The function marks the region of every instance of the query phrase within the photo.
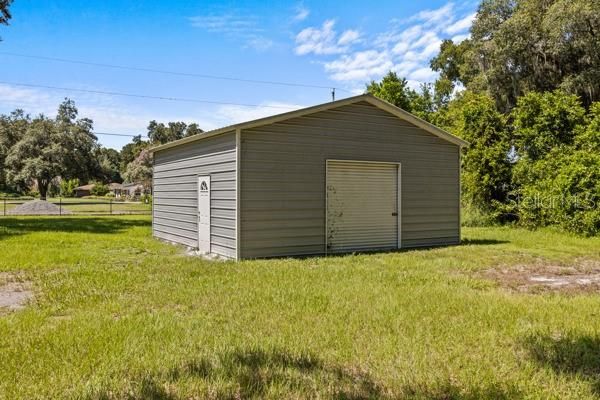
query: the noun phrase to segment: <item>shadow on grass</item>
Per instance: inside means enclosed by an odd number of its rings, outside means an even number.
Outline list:
[[[542,366],[551,368],[556,374],[565,374],[574,377],[578,377],[589,382],[595,395],[600,395],[600,337],[591,336],[565,337],[556,337],[538,335],[528,337],[524,341],[524,346],[528,351],[533,359]]]
[[[497,385],[481,388],[462,389],[452,383],[429,383],[423,387],[417,385],[399,388],[400,393],[394,393],[376,381],[365,371],[359,368],[328,364],[313,355],[292,355],[282,350],[244,350],[238,349],[219,356],[195,358],[157,374],[147,374],[142,377],[128,378],[129,386],[121,389],[111,388],[89,395],[87,399],[104,400],[116,398],[166,400],[190,398],[241,399],[285,398],[318,398],[338,400],[381,399],[454,399],[459,400],[492,399],[501,400],[521,397],[517,390],[507,390]],[[191,387],[196,388],[195,392],[185,391]]]
[[[468,390],[462,389],[457,385],[450,383],[445,383],[423,388],[417,387],[406,387],[403,391],[403,395],[397,398],[406,399],[450,400],[478,400],[482,399],[491,400],[505,400],[522,398],[523,394],[518,389],[514,387],[505,388],[500,385],[491,385],[479,388],[472,388]]]
[[[460,244],[461,246],[474,245],[490,245],[505,244],[510,242],[505,240],[487,239],[463,239]]]
[[[357,251],[341,252],[329,253],[325,256],[329,258],[343,257],[351,255],[362,255],[385,254],[401,253],[419,251],[426,251],[451,247],[471,246],[475,245],[486,246],[510,243],[509,241],[492,239],[462,239],[460,243],[424,246],[408,247],[397,249],[381,249]],[[306,259],[324,257],[324,254],[306,254],[308,255],[290,256],[281,256],[265,257],[265,259],[278,259],[290,257],[298,259]]]
[[[43,231],[50,232],[97,233],[104,234],[119,233],[132,227],[145,226],[150,226],[152,221],[143,219],[131,219],[119,217],[105,217],[91,218],[69,217],[43,217],[39,218],[31,217],[11,217],[0,219],[0,239],[6,238],[11,236]]]
[[[127,398],[138,399],[170,400],[195,396],[199,398],[238,399],[285,398],[313,398],[317,397],[335,399],[380,399],[390,398],[370,377],[367,373],[354,369],[348,369],[338,366],[327,365],[312,355],[292,355],[283,351],[243,350],[239,349],[214,358],[196,358],[156,375],[146,375],[140,379],[134,379],[135,385],[127,390]],[[195,393],[177,394],[176,390],[170,391],[166,388],[177,388],[181,382],[190,381],[203,381],[205,389],[204,393]],[[101,400],[119,397],[118,391],[111,388],[91,395],[87,398]]]

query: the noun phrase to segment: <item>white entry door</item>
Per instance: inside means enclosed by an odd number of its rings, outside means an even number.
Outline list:
[[[384,249],[394,249],[400,247],[400,198],[399,193],[400,165],[392,163],[327,160],[327,251],[332,252],[342,252]]]
[[[211,176],[199,176],[198,179],[198,247],[199,252],[210,253],[211,251],[211,240],[210,236],[211,218],[210,212],[211,200]]]

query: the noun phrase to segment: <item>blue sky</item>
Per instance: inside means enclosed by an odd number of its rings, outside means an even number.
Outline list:
[[[462,40],[466,38],[478,1],[365,1],[324,2],[320,1],[284,2],[241,1],[237,2],[185,1],[48,0],[40,1],[16,0],[11,8],[13,18],[8,27],[0,27],[0,114],[20,107],[32,114],[43,113],[53,115],[59,102],[66,96],[75,100],[82,116],[93,118],[95,131],[129,134],[144,134],[149,120],[196,122],[205,130],[328,101],[331,97],[330,89],[259,84],[126,70],[19,57],[8,53],[48,57],[179,72],[272,81],[281,81],[337,88],[337,98],[361,93],[369,80],[380,78],[390,69],[407,78],[412,86],[435,80],[435,75],[428,67],[429,59],[436,54],[442,39]],[[255,104],[261,107],[134,98],[19,86],[15,83],[215,101],[227,103]],[[131,139],[98,135],[104,146],[120,148]]]

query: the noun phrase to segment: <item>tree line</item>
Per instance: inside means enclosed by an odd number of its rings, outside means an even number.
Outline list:
[[[479,5],[469,38],[459,43],[444,39],[438,55],[431,60],[431,68],[440,73],[435,84],[421,86],[419,91],[409,88],[406,80],[390,72],[381,81],[368,84],[366,90],[470,142],[470,146],[462,151],[462,198],[466,223],[477,224],[512,222],[531,227],[557,225],[569,231],[591,235],[600,233],[600,0],[485,0]]]
[[[45,199],[47,195],[60,193],[69,196],[80,182],[95,182],[98,188],[105,188],[108,182],[140,182],[147,188],[151,187],[152,171],[152,160],[148,151],[149,147],[203,132],[196,123],[188,124],[181,122],[170,122],[166,124],[151,120],[147,128],[147,140],[143,140],[141,135],[134,137],[131,143],[124,146],[120,151],[102,146],[93,132],[93,121],[88,118],[78,118],[78,110],[73,100],[66,99],[59,105],[55,119],[42,115],[33,117],[18,109],[7,115],[0,115],[0,186],[0,190],[24,194],[35,184],[40,198]]]

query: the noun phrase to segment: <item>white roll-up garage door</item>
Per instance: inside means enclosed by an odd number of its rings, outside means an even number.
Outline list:
[[[399,248],[399,212],[400,208],[399,199],[399,164],[373,162],[341,161],[327,160],[327,244],[328,252],[343,252]]]

